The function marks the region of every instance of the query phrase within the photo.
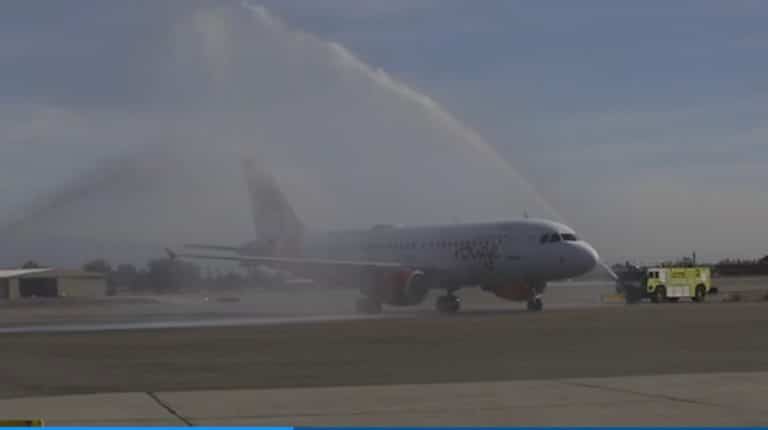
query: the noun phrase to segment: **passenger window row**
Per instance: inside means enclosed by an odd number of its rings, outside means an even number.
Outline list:
[[[407,242],[375,243],[367,244],[366,248],[379,249],[406,249],[429,248],[451,248],[461,246],[489,246],[493,244],[499,245],[500,243],[507,238],[499,238],[491,240],[475,240],[451,241]]]

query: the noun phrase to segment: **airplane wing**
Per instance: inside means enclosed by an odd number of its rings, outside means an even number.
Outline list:
[[[398,262],[378,261],[301,258],[257,256],[226,256],[191,254],[176,254],[169,250],[170,258],[181,258],[239,262],[245,264],[260,265],[287,272],[293,275],[340,286],[357,287],[368,280],[377,275],[411,269]]]
[[[202,249],[207,250],[226,251],[235,252],[242,251],[244,247],[236,246],[217,245],[207,244],[185,244],[184,247],[191,249]]]
[[[406,267],[397,262],[355,260],[318,259],[310,258],[298,258],[255,256],[224,256],[193,254],[177,254],[173,253],[174,257],[193,259],[201,259],[225,261],[231,261],[243,263],[266,264],[273,264],[287,268],[291,266],[298,266],[302,267],[311,266],[327,266],[334,267],[396,269]]]

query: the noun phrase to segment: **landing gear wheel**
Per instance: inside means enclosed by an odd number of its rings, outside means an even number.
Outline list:
[[[543,302],[540,298],[536,297],[536,298],[529,299],[527,303],[527,310],[533,312],[538,312],[543,310]]]
[[[356,302],[356,309],[358,313],[365,314],[377,314],[381,313],[382,309],[382,305],[379,301],[369,297],[361,297]]]
[[[624,294],[625,298],[625,302],[628,304],[635,304],[641,301],[642,297],[642,292],[635,288],[630,288],[626,290]]]
[[[703,285],[698,285],[695,290],[695,297],[694,295],[693,300],[694,302],[703,303],[706,299],[706,287]]]
[[[457,296],[451,295],[444,295],[446,296],[441,296],[437,299],[436,306],[437,311],[444,314],[450,314],[458,312],[460,308],[460,300]]]

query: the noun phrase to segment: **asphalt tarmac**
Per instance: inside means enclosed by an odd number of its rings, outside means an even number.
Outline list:
[[[3,352],[0,382],[0,416],[44,418],[49,425],[540,425],[768,425],[768,407],[763,406],[768,378],[768,301],[726,303],[721,300],[739,290],[742,298],[763,298],[766,284],[763,279],[741,279],[718,283],[723,294],[703,304],[605,304],[601,297],[614,291],[610,283],[565,283],[549,288],[544,313],[527,313],[522,304],[505,302],[476,290],[462,291],[463,309],[459,315],[443,316],[434,313],[431,300],[416,308],[390,309],[382,315],[367,318],[353,313],[354,290],[290,290],[204,293],[173,296],[28,301],[0,304],[0,340]]]
[[[213,389],[348,386],[601,377],[690,373],[768,371],[768,303],[680,303],[659,305],[612,305],[556,308],[540,313],[528,313],[519,309],[469,309],[456,316],[438,316],[433,313],[407,313],[384,318],[269,325],[55,333],[29,333],[1,334],[3,365],[0,369],[0,397],[12,397],[105,392],[145,392]]]
[[[386,307],[385,313],[372,317],[355,313],[354,304],[359,295],[356,290],[303,288],[246,291],[225,291],[172,295],[127,297],[123,296],[95,299],[66,298],[27,300],[0,305],[0,334],[19,333],[118,330],[273,325],[377,318],[422,318],[434,316],[434,301],[437,291],[421,305],[413,307]],[[547,308],[557,309],[601,305],[600,295],[612,292],[614,287],[610,283],[576,282],[553,286],[546,293]],[[477,289],[464,289],[460,293],[465,311],[515,312],[524,309],[524,304],[507,302]]]
[[[416,319],[433,317],[435,292],[423,304],[413,307],[385,307],[385,313],[374,317],[356,314],[354,304],[359,295],[356,290],[305,288],[287,289],[206,292],[156,296],[123,296],[89,299],[67,298],[26,300],[0,303],[0,334],[132,330],[298,324],[348,320],[406,318]],[[546,310],[583,309],[604,306],[602,298],[615,292],[612,282],[566,282],[550,285],[544,296]],[[464,289],[459,292],[463,313],[514,313],[524,309],[524,304],[507,302],[477,289]],[[748,300],[761,299],[768,291],[768,278],[733,278],[714,281],[723,293],[709,300],[716,302],[728,297],[729,292],[741,291]]]

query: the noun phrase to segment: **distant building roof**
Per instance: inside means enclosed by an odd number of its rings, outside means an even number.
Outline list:
[[[48,268],[37,268],[35,269],[18,269],[4,270],[0,270],[0,279],[10,279],[28,275],[43,273],[50,271],[54,269]]]
[[[20,269],[0,270],[0,279],[27,278],[47,278],[94,279],[105,278],[105,275],[101,273],[90,272],[74,269],[39,268],[38,268],[33,269]]]
[[[95,272],[89,272],[77,269],[48,269],[48,272],[38,272],[21,275],[21,277],[30,278],[47,277],[60,278],[81,279],[85,278],[92,279],[106,278],[104,274]]]

